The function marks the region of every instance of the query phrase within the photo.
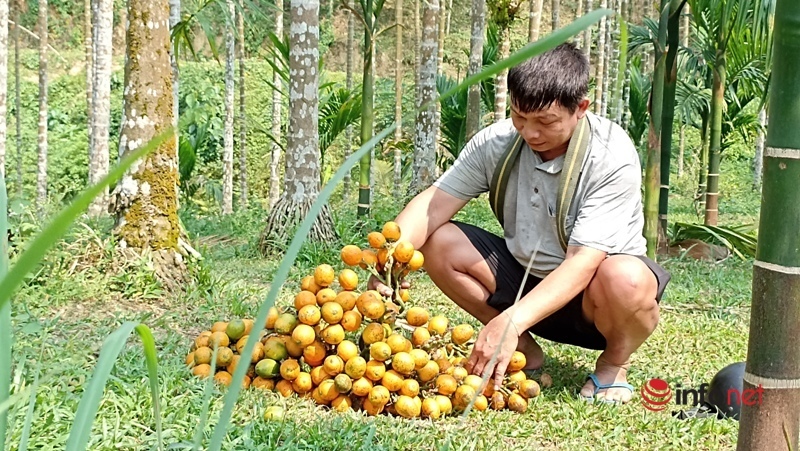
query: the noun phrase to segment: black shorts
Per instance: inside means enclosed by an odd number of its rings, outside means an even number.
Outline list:
[[[478,227],[456,221],[452,221],[468,238],[472,244],[480,253],[489,266],[496,278],[496,291],[488,297],[488,305],[502,312],[514,304],[525,273],[525,267],[518,262],[508,249],[504,239]],[[587,349],[604,350],[606,346],[606,339],[598,330],[595,325],[584,318],[582,311],[582,302],[583,292],[574,298],[565,306],[529,329],[532,334],[555,342],[579,346]],[[671,275],[658,264],[645,256],[635,256],[644,262],[657,278],[658,286],[656,301],[659,303]],[[522,296],[531,291],[542,279],[529,273]]]

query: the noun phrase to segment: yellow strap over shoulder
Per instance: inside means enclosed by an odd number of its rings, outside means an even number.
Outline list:
[[[587,117],[583,116],[578,122],[569,143],[560,177],[556,209],[557,225],[556,230],[561,247],[566,251],[568,243],[569,235],[566,230],[566,218],[580,177],[580,173],[591,137],[591,132]],[[491,207],[500,224],[504,227],[504,208],[507,182],[510,174],[517,161],[524,142],[520,134],[516,134],[499,161],[495,169],[491,183],[489,197]]]

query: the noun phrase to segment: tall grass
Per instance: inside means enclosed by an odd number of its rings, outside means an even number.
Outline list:
[[[10,405],[9,395],[11,374],[11,342],[10,299],[15,290],[22,284],[25,275],[36,267],[50,248],[58,241],[101,190],[121,177],[133,163],[155,149],[173,134],[173,130],[168,130],[125,158],[99,183],[88,188],[60,213],[38,234],[8,272],[7,265],[7,252],[6,233],[7,227],[6,206],[7,202],[4,181],[0,178],[0,266],[0,406]],[[81,450],[86,448],[105,385],[112,369],[130,334],[135,330],[142,340],[147,364],[159,448],[163,449],[158,391],[158,369],[154,339],[146,325],[126,322],[105,339],[96,368],[80,402],[67,442],[67,450]],[[321,191],[295,235],[275,276],[268,295],[259,308],[255,324],[264,324],[269,310],[273,306],[305,239],[319,212],[347,171],[370,149],[390,134],[397,125],[393,124],[375,136],[349,157]],[[596,10],[538,41],[527,45],[505,60],[497,62],[479,73],[467,78],[464,82],[442,94],[439,100],[446,98],[529,58],[553,48],[587,28],[612,11],[608,10]],[[221,448],[247,369],[246,365],[239,365],[233,375],[233,380],[225,396],[224,405],[215,428],[208,448],[215,451]],[[0,410],[0,451],[4,449],[6,438],[6,410]],[[249,355],[255,346],[256,340],[248,342],[241,354]]]

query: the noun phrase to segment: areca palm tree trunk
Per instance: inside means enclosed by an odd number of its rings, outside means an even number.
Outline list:
[[[227,11],[230,21],[225,28],[225,38],[226,56],[224,102],[225,113],[224,122],[222,165],[223,182],[222,187],[222,215],[233,213],[233,162],[234,132],[233,128],[234,122],[234,104],[235,90],[234,81],[235,47],[234,28],[236,12],[233,0],[226,0]]]
[[[762,108],[759,112],[758,118],[761,128],[758,133],[755,146],[754,166],[753,164],[754,175],[753,188],[758,190],[761,186],[763,167],[763,155],[765,140],[765,131],[767,123],[766,108]]]
[[[721,154],[721,136],[724,102],[724,96],[726,72],[726,55],[724,49],[718,49],[713,70],[713,78],[710,119],[710,136],[708,160],[707,187],[705,197],[705,225],[717,225],[718,215],[719,177]],[[726,32],[722,30],[720,40]]]
[[[94,77],[94,52],[93,35],[95,31],[92,22],[92,18],[94,11],[92,0],[84,0],[84,46],[86,70],[86,90],[87,112],[88,157],[90,164],[90,182],[91,180],[91,163],[94,149],[93,136],[93,120],[92,116],[93,112],[92,102]]]
[[[363,4],[362,17],[364,21],[364,57],[362,85],[361,133],[360,137],[362,145],[368,142],[373,136],[374,124],[374,72],[373,68],[374,46],[374,32],[376,19],[374,13],[374,0],[365,0]],[[359,192],[357,216],[362,219],[369,214],[371,203],[371,172],[372,166],[371,162],[373,149],[361,158],[359,166]]]
[[[116,219],[114,233],[123,256],[137,259],[145,249],[152,257],[156,275],[167,288],[172,289],[181,285],[185,276],[185,267],[178,245],[180,230],[178,218],[178,158],[176,140],[168,139],[146,157],[145,161],[129,170],[116,186],[111,198],[111,207]],[[170,53],[169,4],[155,0],[129,0],[124,91],[123,123],[119,145],[120,155],[124,156],[145,144],[173,125],[173,101]]]
[[[600,21],[597,37],[597,63],[595,67],[595,87],[593,111],[597,114],[602,114],[603,98],[603,86],[606,70],[605,66],[606,38],[606,29],[608,25],[606,16],[603,16]],[[603,9],[607,7],[607,0],[601,0],[599,8]]]
[[[795,30],[800,18],[800,3],[790,0],[777,0],[775,13],[773,61],[781,62],[773,66],[770,93],[770,113],[764,162],[764,173],[758,244],[753,271],[752,302],[747,358],[743,389],[759,390],[758,402],[742,405],[737,450],[768,449],[797,449],[800,436],[800,410],[794,408],[800,401],[800,361],[796,352],[800,345],[800,335],[796,332],[800,308],[800,236],[797,232],[797,219],[800,215],[800,186],[796,183],[800,176],[800,114],[796,102],[800,95],[800,86],[797,82],[797,75],[800,70],[800,37]]]
[[[669,5],[669,12],[667,28],[668,48],[665,61],[664,100],[662,116],[661,153],[661,187],[659,199],[659,239],[661,243],[666,244],[666,238],[668,214],[668,200],[670,188],[670,169],[676,88],[677,78],[677,53],[680,42],[679,38],[681,13],[684,4],[683,0],[670,0]]]
[[[508,92],[507,85],[508,69],[499,72],[495,79],[495,98],[494,119],[495,123],[506,119],[507,99]],[[506,27],[499,27],[500,40],[498,61],[508,58],[510,50],[510,30]]]
[[[395,120],[396,126],[394,139],[396,144],[402,140],[402,93],[403,73],[402,69],[403,41],[402,37],[403,31],[402,23],[403,21],[403,0],[397,0],[396,5],[396,16],[395,20],[396,26],[395,72]],[[402,179],[402,154],[400,146],[395,146],[394,151],[394,190],[395,198],[400,198],[401,183]]]
[[[246,121],[246,100],[245,77],[245,46],[243,14],[244,2],[240,0],[239,6],[241,11],[236,15],[237,31],[239,70],[239,171],[240,193],[240,204],[242,208],[247,208],[248,202],[247,156],[246,137],[247,126]]]
[[[318,118],[318,94],[319,75],[317,70],[319,59],[318,49],[319,31],[319,0],[290,0],[289,47],[290,51],[289,66],[291,82],[289,88],[289,127],[285,157],[285,171],[283,195],[270,212],[260,245],[262,252],[268,252],[276,242],[280,245],[289,241],[295,228],[307,214],[319,194],[320,174],[320,160]],[[330,211],[326,205],[322,210],[309,234],[310,240],[330,242],[336,239]]]
[[[483,59],[484,32],[486,15],[486,7],[485,0],[473,0],[471,8],[471,29],[469,63],[467,77],[471,76],[477,73],[482,69]],[[469,87],[467,104],[466,127],[466,140],[470,139],[480,130],[481,108],[481,88],[480,84],[475,84]],[[534,40],[538,38],[538,22],[536,25],[536,38],[530,38]],[[533,0],[532,4],[538,1],[541,6],[541,0]],[[537,14],[540,16],[541,12],[541,7]]]
[[[708,132],[710,115],[707,111],[701,114],[701,135],[700,139],[701,145],[700,151],[698,157],[698,186],[696,196],[695,196],[698,201],[698,207],[699,211],[705,211],[705,203],[706,199],[705,195],[707,186],[708,159],[709,145]]]
[[[6,151],[7,129],[7,121],[6,117],[7,109],[7,92],[8,70],[8,25],[9,9],[8,0],[0,0],[0,31],[0,176],[5,180],[6,170]]]
[[[279,89],[274,89],[272,98],[271,133],[275,141],[271,146],[270,175],[269,204],[271,208],[278,202],[280,195],[280,185],[279,166],[281,155],[281,148],[278,143],[281,139],[281,123],[282,97]],[[283,0],[275,0],[275,35],[282,39],[283,35],[283,17],[284,5]],[[273,85],[277,87],[283,81],[277,71],[273,71]]]
[[[689,43],[690,25],[691,16],[690,7],[687,3],[684,7],[686,12],[682,16],[682,23],[681,27],[682,29],[680,38],[682,47],[688,47]],[[679,150],[677,176],[683,176],[684,170],[685,133],[685,126],[681,123],[679,134]]]
[[[592,27],[588,27],[587,29],[583,31],[583,51],[587,61],[591,61],[592,34]],[[584,14],[588,14],[592,10],[593,6],[593,0],[585,0]]]
[[[551,31],[556,31],[559,27],[560,0],[551,0]]]
[[[90,150],[89,175],[89,184],[96,184],[108,173],[109,167],[110,94],[111,90],[112,55],[113,21],[113,0],[95,0],[94,29],[94,80],[93,85],[91,142],[95,148]],[[96,217],[104,214],[108,208],[108,188],[95,198],[89,208],[89,214]]]
[[[14,5],[14,49],[15,93],[15,119],[16,141],[16,177],[17,181],[16,186],[16,193],[18,198],[21,198],[23,193],[22,146],[22,140],[21,123],[22,119],[21,112],[20,62],[19,34],[20,8],[20,4],[22,0],[17,0]]]
[[[542,14],[543,0],[530,0],[529,25],[529,42],[532,42],[538,40],[540,32],[541,16]]]
[[[47,122],[48,114],[48,94],[47,61],[48,21],[48,11],[47,0],[40,0],[39,7],[39,104],[38,131],[38,149],[37,182],[36,199],[37,205],[40,210],[47,198],[47,170],[48,148],[48,126]]]
[[[177,61],[177,56],[171,51],[170,61],[171,65],[172,77],[173,107],[173,123],[176,133],[176,142],[178,135],[179,105],[179,69]],[[181,0],[169,0],[169,18],[170,30],[181,20]],[[120,15],[121,18],[126,8],[124,8]]]
[[[414,148],[414,160],[412,181],[409,189],[412,196],[427,188],[433,183],[435,176],[435,155],[434,145],[436,141],[437,131],[435,125],[435,107],[432,102],[435,98],[435,81],[437,69],[437,46],[436,41],[438,32],[436,18],[439,11],[439,0],[423,0],[424,4],[422,30],[423,30],[419,79],[420,94],[417,103],[418,114],[415,125]]]
[[[345,9],[348,19],[347,24],[346,71],[346,88],[351,92],[353,88],[354,53],[355,41],[355,33],[354,16],[352,11],[353,5],[352,0],[348,0],[348,5],[350,7]],[[348,125],[346,132],[346,145],[344,151],[344,158],[346,159],[351,155],[352,143],[352,125]],[[351,178],[350,171],[347,171],[343,180],[343,197],[348,200],[351,190]]]
[[[654,53],[656,58],[651,95],[647,149],[647,160],[645,174],[644,214],[645,218],[644,236],[647,242],[647,255],[653,260],[657,252],[658,242],[658,217],[661,145],[663,99],[666,64],[667,15],[662,14],[659,23],[657,43]],[[662,11],[669,0],[661,0]]]

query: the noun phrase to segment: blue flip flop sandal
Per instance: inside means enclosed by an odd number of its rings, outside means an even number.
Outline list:
[[[579,393],[579,397],[584,401],[588,403],[600,402],[606,404],[622,404],[622,402],[617,400],[613,400],[599,399],[595,397],[600,390],[612,388],[624,388],[630,390],[632,394],[635,389],[631,384],[621,382],[617,383],[601,384],[594,373],[588,374],[588,379],[591,379],[595,387],[591,397],[584,396]]]

